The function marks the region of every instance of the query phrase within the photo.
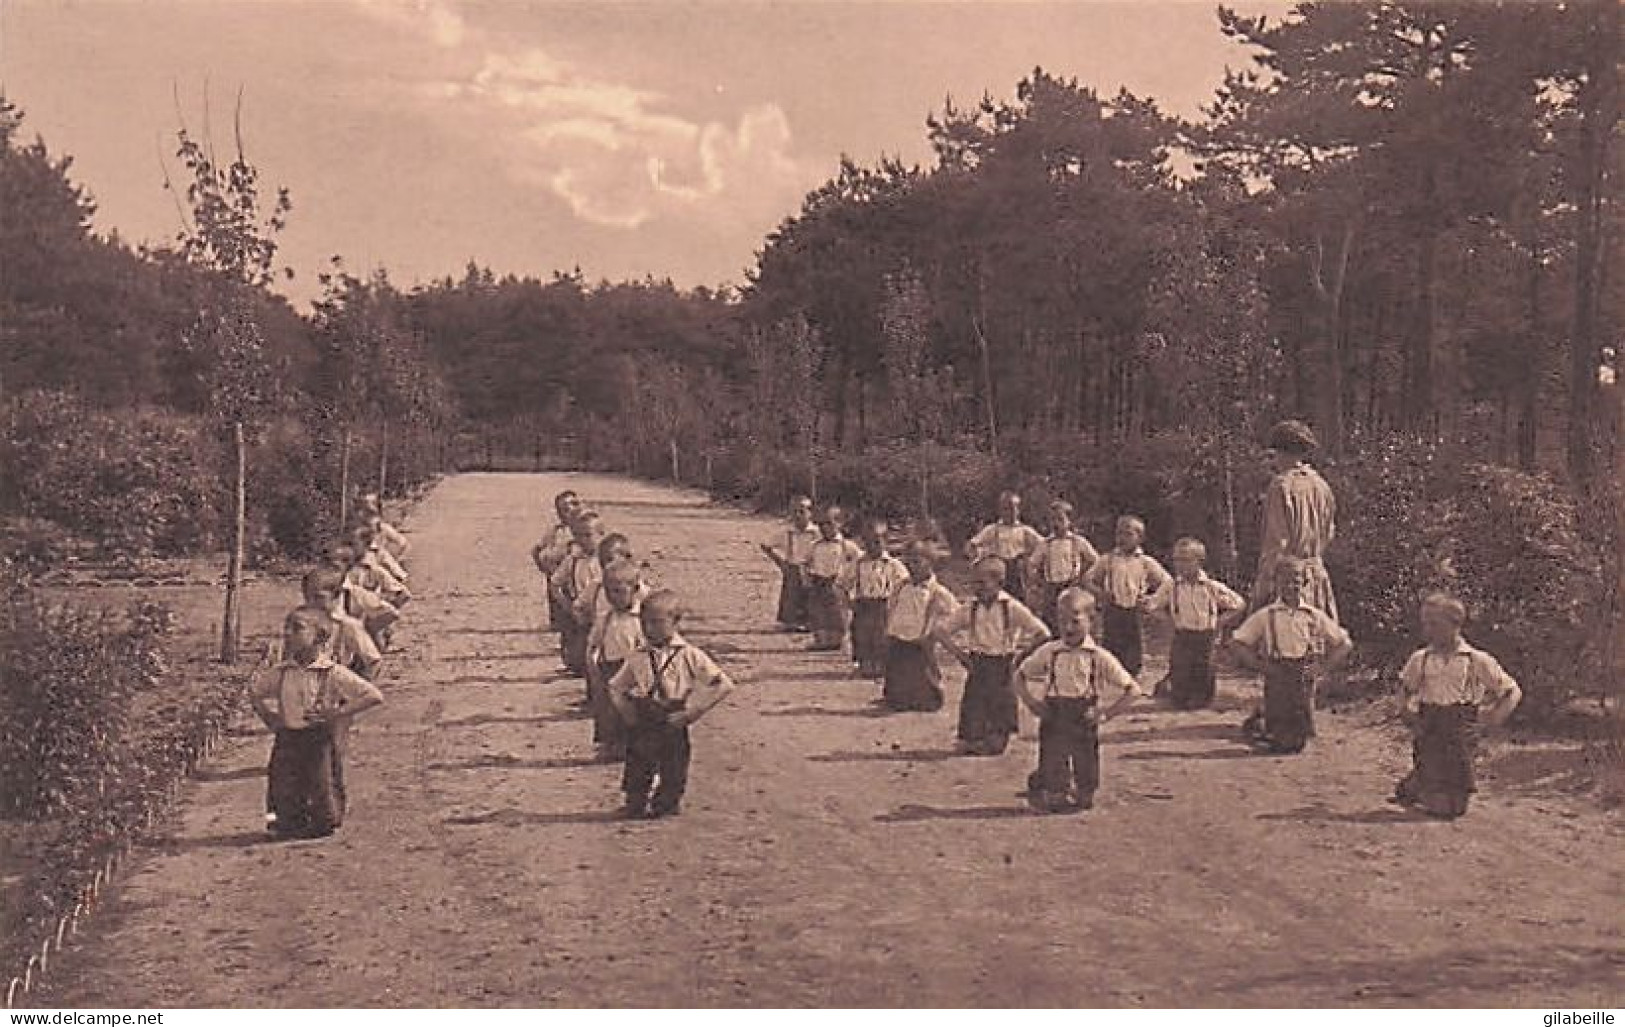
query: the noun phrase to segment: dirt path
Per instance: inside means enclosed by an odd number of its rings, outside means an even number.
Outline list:
[[[415,603],[385,685],[388,704],[363,723],[352,747],[352,820],[330,841],[271,845],[259,833],[266,737],[247,732],[195,783],[171,837],[155,846],[40,1001],[72,1006],[845,1005],[1618,1005],[1625,1001],[1625,884],[1618,826],[1547,795],[1498,793],[1492,780],[1470,816],[1454,825],[1402,820],[1382,800],[1404,757],[1392,733],[1330,716],[1311,755],[1294,760],[1248,757],[1235,738],[1239,685],[1228,682],[1229,709],[1197,714],[1149,712],[1117,720],[1105,731],[1104,786],[1096,810],[1081,819],[1027,816],[1017,794],[1034,754],[1028,741],[996,761],[949,758],[951,714],[874,717],[871,685],[846,677],[844,664],[769,629],[773,571],[754,549],[769,523],[705,507],[699,497],[623,481],[582,476],[465,475],[442,483],[413,516]],[[692,794],[677,821],[618,823],[615,770],[588,764],[590,726],[569,710],[580,685],[552,677],[558,659],[539,634],[540,583],[526,558],[554,489],[579,487],[693,605],[688,634],[711,649],[742,683],[736,698],[697,728]]]

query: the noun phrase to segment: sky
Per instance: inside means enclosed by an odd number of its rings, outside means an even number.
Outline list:
[[[840,156],[929,161],[924,121],[949,96],[968,104],[986,93],[1005,98],[1035,65],[1113,94],[1121,85],[1177,114],[1195,116],[1230,66],[1246,64],[1246,53],[1219,34],[1212,1],[995,2],[626,2],[554,3],[496,0],[7,0],[0,4],[0,85],[53,152],[74,157],[72,175],[97,201],[96,229],[134,242],[170,240],[180,227],[174,198],[162,190],[180,122],[227,150],[238,91],[246,152],[266,183],[288,186],[295,205],[280,256],[297,274],[284,292],[308,301],[329,258],[340,254],[353,272],[383,266],[404,286],[460,272],[471,259],[502,273],[539,276],[580,267],[588,279],[669,278],[681,286],[740,283],[764,237],[836,168]],[[1242,2],[1243,11],[1281,7]]]

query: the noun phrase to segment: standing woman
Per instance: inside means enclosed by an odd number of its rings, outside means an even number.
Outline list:
[[[1253,610],[1273,602],[1276,565],[1285,558],[1295,558],[1303,562],[1307,578],[1302,601],[1328,614],[1335,621],[1339,619],[1333,588],[1323,557],[1335,537],[1336,498],[1324,478],[1307,462],[1318,446],[1313,430],[1300,420],[1286,420],[1274,425],[1266,439],[1275,473],[1264,496],[1259,563],[1250,598]]]

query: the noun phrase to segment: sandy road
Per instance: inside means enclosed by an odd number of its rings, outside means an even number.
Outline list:
[[[874,716],[872,687],[769,625],[774,572],[755,549],[769,522],[705,507],[699,497],[620,480],[579,476],[468,475],[445,481],[413,515],[415,603],[385,685],[388,705],[365,720],[352,748],[352,820],[329,841],[269,844],[258,830],[267,738],[247,730],[191,789],[173,834],[155,846],[40,1001],[70,1006],[843,1005],[1618,1005],[1625,1001],[1625,875],[1617,826],[1547,795],[1486,793],[1469,817],[1453,825],[1405,820],[1381,801],[1404,758],[1393,734],[1348,717],[1328,717],[1311,755],[1297,760],[1249,757],[1235,738],[1237,684],[1229,683],[1229,709],[1193,714],[1151,711],[1121,718],[1105,730],[1104,787],[1095,811],[1079,819],[1028,816],[1016,794],[1033,757],[1031,742],[994,761],[950,758],[951,714]],[[546,497],[566,482],[581,489],[693,605],[688,634],[711,649],[742,683],[737,697],[698,727],[691,798],[676,821],[617,822],[616,770],[588,763],[590,725],[570,710],[580,685],[554,676],[557,655],[539,634],[541,585],[525,554],[541,529]]]

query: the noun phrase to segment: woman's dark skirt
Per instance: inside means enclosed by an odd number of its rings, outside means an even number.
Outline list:
[[[1396,793],[1401,800],[1423,806],[1428,812],[1443,816],[1458,816],[1465,812],[1470,794],[1476,790],[1475,758],[1477,746],[1478,709],[1470,704],[1422,704],[1413,736],[1413,770],[1400,784]]]
[[[888,637],[882,697],[885,704],[894,710],[930,712],[940,710],[943,704],[943,694],[940,683],[940,671],[936,665],[934,645],[928,641],[912,642]]]
[[[804,567],[787,563],[781,569],[781,582],[776,619],[783,626],[797,630],[804,630],[808,624],[807,587]]]
[[[886,599],[859,598],[855,601],[851,623],[851,639],[853,659],[862,674],[872,678],[879,678],[884,674],[886,658],[886,627],[888,604]]]
[[[1274,753],[1300,753],[1315,732],[1313,717],[1313,699],[1315,680],[1314,663],[1309,660],[1269,659],[1265,665],[1264,680],[1263,740]]]
[[[330,726],[320,725],[299,729],[278,729],[275,733],[268,771],[269,807],[274,816],[276,833],[286,837],[315,837],[329,834],[341,824],[343,815],[341,792],[342,769]]]
[[[998,755],[1004,752],[1010,737],[1017,729],[1016,699],[1010,681],[1014,658],[1010,656],[973,655],[961,703],[957,737],[975,755]]]
[[[1169,699],[1177,708],[1191,710],[1208,706],[1215,697],[1216,676],[1212,663],[1215,633],[1211,631],[1175,630],[1171,643],[1169,662]]]
[[[1102,643],[1107,650],[1113,654],[1130,674],[1139,675],[1143,663],[1141,616],[1138,608],[1127,608],[1108,603],[1102,606],[1103,626]]]
[[[845,596],[835,578],[819,578],[809,577],[807,598],[808,604],[808,618],[814,635],[812,647],[817,650],[837,651],[842,648],[847,630],[847,605]]]

